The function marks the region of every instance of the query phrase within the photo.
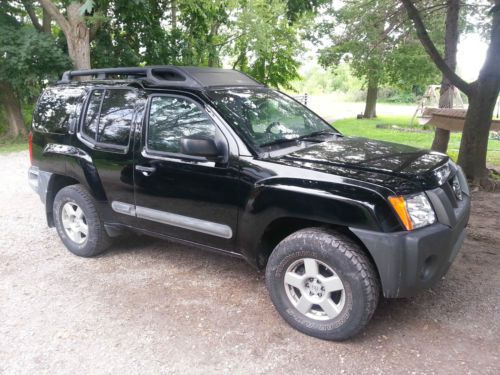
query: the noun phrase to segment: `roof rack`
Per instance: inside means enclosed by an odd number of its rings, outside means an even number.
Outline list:
[[[194,88],[201,88],[223,86],[264,86],[243,73],[235,70],[215,68],[185,67],[170,66],[155,66],[151,67],[134,67],[112,68],[66,71],[63,75],[59,83],[70,83],[74,77],[88,76],[100,80],[114,79],[118,76],[126,76],[126,79],[139,81],[146,86],[151,87],[167,87],[178,86]]]

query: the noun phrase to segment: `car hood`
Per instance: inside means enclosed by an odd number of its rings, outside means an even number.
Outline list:
[[[338,174],[349,177],[368,180],[368,182],[380,183],[385,180],[384,186],[401,184],[403,179],[413,183],[418,183],[425,188],[431,188],[438,185],[437,179],[432,171],[448,161],[449,157],[444,154],[415,148],[410,146],[356,137],[340,137],[333,140],[316,144],[279,157],[276,161],[282,163],[298,167],[312,169],[334,174]]]

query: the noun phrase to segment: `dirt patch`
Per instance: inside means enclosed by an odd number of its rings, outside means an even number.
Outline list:
[[[266,292],[263,277],[242,261],[146,237],[137,237],[119,242],[107,253],[95,259],[84,259],[71,255],[63,246],[54,230],[46,227],[42,203],[27,185],[27,152],[0,156],[0,318],[0,373],[135,373],[196,374],[217,373],[258,374],[269,373],[422,374],[500,374],[500,257],[500,194],[474,192],[471,222],[464,247],[444,280],[435,287],[411,299],[382,301],[367,329],[353,340],[343,343],[326,342],[300,334],[288,326],[275,311]]]

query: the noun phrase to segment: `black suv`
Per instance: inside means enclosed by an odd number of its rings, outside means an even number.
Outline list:
[[[60,82],[44,91],[37,103],[30,135],[30,157],[29,182],[42,198],[49,227],[55,226],[62,241],[72,253],[85,257],[95,256],[107,248],[113,238],[129,230],[191,244],[244,259],[257,268],[265,270],[267,287],[274,305],[285,320],[298,330],[321,339],[343,340],[359,332],[372,317],[381,292],[386,298],[408,297],[420,289],[430,287],[444,275],[463,243],[470,210],[470,193],[462,171],[445,155],[396,144],[344,136],[307,108],[285,94],[271,89],[234,70],[186,67],[161,66],[157,67],[101,69],[65,72]],[[73,80],[84,76],[93,78],[87,81]]]

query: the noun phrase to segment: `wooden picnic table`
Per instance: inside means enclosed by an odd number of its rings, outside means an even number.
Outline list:
[[[463,131],[467,109],[437,108],[425,108],[419,120],[420,124],[424,125],[427,124],[440,128],[452,131]],[[500,119],[493,119],[490,130],[495,131],[500,131]]]

